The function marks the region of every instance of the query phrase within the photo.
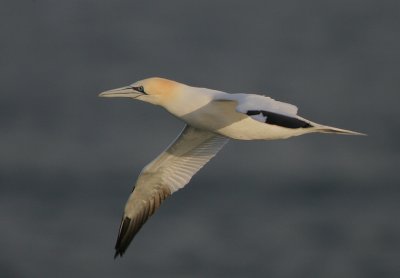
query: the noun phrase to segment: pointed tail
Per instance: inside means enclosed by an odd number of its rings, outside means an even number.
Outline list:
[[[338,128],[329,126],[321,125],[314,125],[315,129],[316,132],[325,133],[332,133],[346,135],[361,135],[366,136],[366,134],[348,130]]]

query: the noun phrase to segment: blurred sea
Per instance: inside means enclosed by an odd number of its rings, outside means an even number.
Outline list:
[[[400,174],[399,50],[400,46],[400,2],[384,0],[294,1],[126,1],[32,1],[4,1],[0,10],[0,74],[1,78],[0,117],[0,277],[223,277],[400,277]],[[256,142],[231,141],[192,181],[186,188],[171,196],[141,230],[122,259],[113,260],[113,250],[123,206],[142,167],[154,158],[176,137],[183,124],[158,107],[127,100],[105,100],[96,97],[99,92],[128,84],[150,76],[161,76],[196,86],[202,86],[234,93],[244,92],[261,93],[299,106],[300,115],[313,121],[367,133],[367,137],[324,135],[309,135],[282,141]]]

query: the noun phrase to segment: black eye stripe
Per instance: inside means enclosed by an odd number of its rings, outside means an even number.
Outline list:
[[[140,87],[132,87],[133,89],[137,91],[147,95],[145,91],[144,92],[144,87],[142,86],[138,86]]]

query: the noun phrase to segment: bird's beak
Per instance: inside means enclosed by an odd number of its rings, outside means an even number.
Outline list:
[[[99,97],[126,97],[135,98],[143,94],[139,92],[134,90],[131,86],[125,86],[127,87],[123,87],[106,91],[99,94]]]

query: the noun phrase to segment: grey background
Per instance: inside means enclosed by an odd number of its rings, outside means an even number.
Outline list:
[[[285,1],[46,1],[3,1],[0,5],[0,87],[0,277],[400,277],[400,204],[399,147],[400,131],[399,92],[400,2],[380,0]],[[281,141],[259,142],[230,142],[213,161],[194,177],[190,185],[172,196],[141,230],[122,259],[113,260],[113,250],[123,206],[141,168],[163,150],[184,125],[158,107],[134,101],[96,98],[99,92],[128,84],[150,76],[162,76],[196,86],[202,86],[232,92],[261,92],[299,106],[301,115],[314,121],[367,133],[368,138],[331,135],[310,135]]]

